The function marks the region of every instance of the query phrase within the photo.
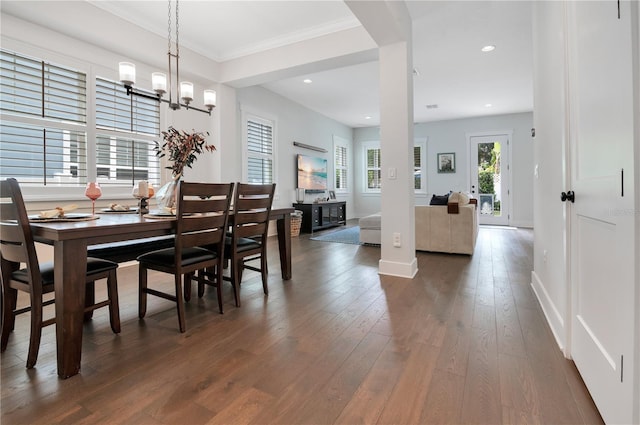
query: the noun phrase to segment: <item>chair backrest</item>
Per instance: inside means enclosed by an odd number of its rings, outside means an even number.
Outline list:
[[[30,282],[35,288],[39,286],[33,283],[42,283],[35,246],[27,212],[19,185],[16,179],[9,178],[0,182],[0,257],[2,264],[2,278],[8,277],[4,274],[12,267],[10,263],[14,263],[13,268],[15,268],[17,263],[25,263],[29,272]]]
[[[272,206],[275,189],[275,184],[256,185],[252,184],[237,183],[233,206],[234,214],[234,221],[233,235],[234,239],[259,237],[266,238],[268,229],[269,217]]]
[[[234,187],[233,183],[197,183],[180,181],[178,189],[178,203],[176,213],[177,221],[176,226],[176,256],[183,249],[193,247],[218,245],[219,249],[218,255],[221,256],[223,252],[224,239],[228,223],[228,215]]]

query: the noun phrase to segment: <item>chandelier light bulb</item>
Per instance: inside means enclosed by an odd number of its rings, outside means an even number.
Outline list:
[[[204,90],[204,105],[208,108],[210,109],[216,106],[217,96],[216,91],[212,90]]]
[[[135,83],[135,64],[128,62],[119,62],[119,71],[120,81],[126,86],[133,86]]]
[[[152,75],[152,87],[155,92],[161,96],[166,92],[167,88],[167,81],[166,74],[159,72],[153,72]]]
[[[188,105],[193,99],[193,83],[189,82],[181,82],[180,85],[180,89],[181,99]]]

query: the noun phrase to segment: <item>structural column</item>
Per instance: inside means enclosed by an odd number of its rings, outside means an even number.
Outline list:
[[[361,1],[353,0],[346,3],[379,47],[380,91],[380,116],[382,184],[381,195],[381,258],[379,264],[379,273],[389,275],[411,278],[417,273],[417,262],[415,254],[415,209],[413,167],[413,148],[414,144],[413,129],[413,83],[412,30],[411,19],[405,3],[401,1]]]
[[[411,44],[409,40],[381,46],[379,50],[381,122],[381,155],[382,179],[381,208],[382,214],[381,235],[382,241],[379,273],[411,278],[417,273],[417,262],[415,254],[415,209],[413,168],[413,73]]]

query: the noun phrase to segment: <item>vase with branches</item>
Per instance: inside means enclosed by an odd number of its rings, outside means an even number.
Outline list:
[[[163,140],[162,144],[156,141],[154,149],[158,158],[162,158],[167,157],[168,166],[164,167],[171,170],[173,179],[158,190],[156,197],[160,209],[169,212],[175,212],[177,185],[183,174],[185,167],[192,168],[192,165],[201,153],[212,152],[216,150],[215,146],[206,142],[206,137],[209,133],[198,132],[194,131],[189,133],[183,130],[178,130],[171,126],[167,130],[161,132]]]

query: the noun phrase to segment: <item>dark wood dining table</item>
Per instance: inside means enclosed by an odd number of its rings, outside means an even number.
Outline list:
[[[173,234],[175,230],[175,219],[146,218],[138,214],[101,214],[98,219],[89,221],[61,222],[35,222],[31,225],[34,237],[39,242],[54,246],[54,272],[57,356],[58,377],[67,378],[79,373],[81,365],[81,356],[85,294],[85,282],[87,249],[90,245],[138,239]],[[271,219],[276,221],[282,277],[285,281],[291,279],[291,243],[290,214],[295,210],[291,207],[271,209]]]

